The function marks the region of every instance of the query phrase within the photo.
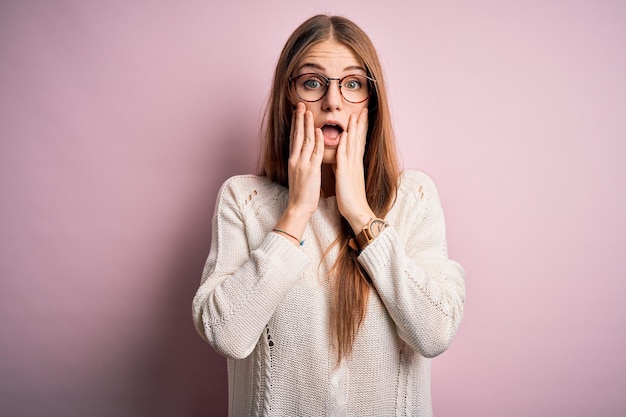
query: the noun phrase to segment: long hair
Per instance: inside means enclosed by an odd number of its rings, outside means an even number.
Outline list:
[[[288,163],[291,119],[294,105],[290,91],[289,78],[302,58],[313,45],[326,40],[333,39],[349,47],[364,64],[368,75],[376,80],[368,105],[368,134],[364,156],[364,168],[366,195],[371,208],[378,217],[384,217],[395,201],[399,177],[399,167],[382,69],[373,44],[367,34],[354,23],[346,18],[335,16],[317,15],[307,20],[297,28],[286,42],[276,66],[271,93],[266,111],[263,136],[264,142],[259,163],[259,174],[284,186],[288,186]],[[331,328],[339,362],[351,354],[354,341],[365,316],[370,290],[370,281],[357,259],[358,253],[349,247],[349,240],[355,236],[347,220],[342,218],[342,232],[332,245],[339,245],[338,259],[330,271],[332,294],[330,313]]]

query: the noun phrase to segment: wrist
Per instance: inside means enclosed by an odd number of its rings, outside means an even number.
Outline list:
[[[287,206],[281,218],[287,218],[293,220],[299,220],[303,221],[305,225],[313,214],[317,208],[312,208],[305,206],[288,202]]]
[[[295,236],[284,230],[276,228],[273,228],[272,231],[273,232],[277,234],[280,234],[287,237],[291,239],[290,241],[296,245],[299,246],[303,246],[304,244],[304,240],[301,240]]]
[[[302,241],[302,237],[311,215],[304,211],[288,207],[274,226],[273,231],[282,235],[288,238],[296,244]]]
[[[371,242],[373,242],[388,225],[384,219],[374,217],[370,219],[360,232],[355,234],[355,237],[350,240],[349,244],[351,248],[357,251],[361,251],[365,249]]]
[[[370,210],[366,210],[350,216],[351,217],[346,217],[346,219],[350,225],[355,235],[359,234],[365,226],[367,226],[371,219],[377,218],[376,214]]]

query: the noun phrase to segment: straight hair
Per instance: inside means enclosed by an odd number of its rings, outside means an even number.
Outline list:
[[[373,212],[379,217],[384,217],[392,207],[396,196],[400,172],[384,80],[381,65],[372,42],[366,33],[351,20],[338,16],[317,15],[307,20],[294,31],[285,44],[276,67],[271,92],[266,110],[262,135],[263,141],[259,164],[259,174],[286,187],[288,186],[288,166],[291,118],[294,107],[289,80],[301,59],[313,45],[332,39],[350,48],[363,63],[369,76],[375,79],[368,105],[368,133],[364,156],[364,173],[367,200]],[[350,355],[359,329],[365,317],[369,296],[371,281],[357,259],[358,252],[349,247],[349,240],[355,236],[348,222],[343,217],[341,233],[332,245],[325,251],[324,257],[334,245],[339,245],[339,255],[330,272],[330,282],[332,291],[330,313],[330,325],[337,356],[337,364]]]

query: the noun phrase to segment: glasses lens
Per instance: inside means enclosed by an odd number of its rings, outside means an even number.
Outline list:
[[[318,74],[305,74],[295,78],[295,84],[296,92],[299,98],[306,101],[317,101],[323,97],[327,88],[327,80]]]
[[[368,79],[366,77],[359,75],[350,75],[341,80],[341,92],[343,96],[346,100],[350,102],[357,103],[361,102],[365,100],[369,97],[370,93],[370,87]]]

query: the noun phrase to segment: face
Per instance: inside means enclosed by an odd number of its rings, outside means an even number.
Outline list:
[[[338,81],[332,80],[326,93],[322,99],[314,102],[306,102],[295,96],[294,100],[303,101],[307,109],[312,112],[315,128],[321,128],[324,134],[324,142],[325,146],[323,163],[334,164],[336,160],[336,149],[339,142],[339,135],[347,128],[350,114],[358,115],[360,111],[368,105],[368,100],[358,103],[352,103],[344,99],[339,88]],[[334,40],[327,40],[313,46],[302,58],[296,67],[293,76],[309,73],[317,73],[329,78],[337,78],[341,79],[348,75],[366,75],[367,73],[363,64],[350,48]],[[346,90],[354,85],[348,78],[344,83],[344,93],[349,94]]]

